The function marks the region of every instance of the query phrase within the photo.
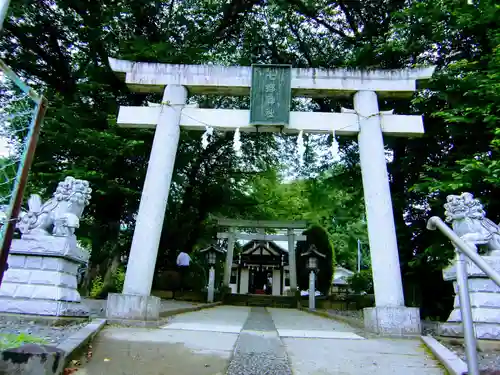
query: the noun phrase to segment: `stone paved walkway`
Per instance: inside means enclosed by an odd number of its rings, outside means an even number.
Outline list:
[[[228,306],[213,308],[175,316],[161,329],[148,329],[108,327],[100,334],[94,345],[94,357],[76,375],[262,375],[384,375],[388,374],[425,375],[444,374],[444,372],[425,351],[419,340],[367,338],[360,332],[345,324],[292,309],[271,309]]]

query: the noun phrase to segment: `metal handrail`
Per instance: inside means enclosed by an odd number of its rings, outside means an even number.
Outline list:
[[[495,271],[477,252],[476,246],[465,241],[458,236],[441,218],[435,216],[430,218],[427,224],[427,229],[432,230],[438,229],[455,245],[457,252],[457,280],[464,336],[468,371],[468,375],[480,375],[479,370],[477,352],[477,343],[474,329],[470,299],[468,284],[468,278],[466,260],[466,256],[492,280],[500,287],[500,274]]]

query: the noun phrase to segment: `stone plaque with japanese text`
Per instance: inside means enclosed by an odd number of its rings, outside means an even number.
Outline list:
[[[286,126],[289,125],[291,97],[291,65],[262,65],[254,64],[252,67],[252,82],[250,98],[250,125]]]

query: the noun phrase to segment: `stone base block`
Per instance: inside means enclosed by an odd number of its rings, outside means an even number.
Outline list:
[[[471,308],[473,321],[477,323],[493,323],[500,324],[500,308],[478,308],[474,307]],[[462,319],[460,307],[455,307],[452,311],[447,321],[450,322],[455,322],[459,323],[462,322]]]
[[[477,339],[490,340],[500,340],[500,324],[488,323],[474,323],[475,330]],[[444,323],[440,323],[438,329],[438,335],[448,337],[464,338],[462,323],[456,322],[446,322]]]
[[[474,325],[477,339],[485,340],[500,340],[500,287],[491,280],[474,264],[468,261],[467,267],[469,294],[472,309],[472,318]],[[445,337],[463,338],[463,332],[462,319],[460,307],[460,299],[458,293],[458,285],[456,279],[456,263],[443,270],[443,279],[453,282],[455,293],[454,308],[445,323],[440,323],[438,330],[438,334]],[[492,255],[482,257],[495,271],[500,272],[500,257],[494,256],[499,251],[495,251]]]
[[[64,367],[64,361],[65,351],[52,346],[28,344],[14,349],[7,349],[0,353],[0,374],[11,375],[58,375],[62,374]]]
[[[0,298],[0,312],[8,314],[24,314],[33,315],[56,316],[81,317],[89,317],[89,311],[86,306],[79,302],[57,301],[29,299],[5,298]]]
[[[420,313],[418,308],[414,308],[393,306],[381,307],[366,308],[363,310],[364,314],[364,326],[367,331],[383,335],[396,336],[417,335],[421,335],[421,328]]]
[[[471,308],[500,308],[500,292],[495,293],[487,292],[469,292],[470,298]],[[460,302],[458,292],[454,299],[454,306],[459,308]],[[498,315],[500,319],[500,314],[498,314]]]
[[[78,267],[88,259],[88,253],[78,247],[75,236],[65,237],[23,235],[23,239],[14,239],[8,259],[9,267],[4,276],[0,290],[0,313],[49,316],[56,317],[89,317],[89,310],[80,302],[81,298],[77,288],[77,275]]]
[[[160,317],[160,305],[161,299],[157,297],[151,296],[132,295],[109,293],[107,301],[107,305],[106,318],[115,321],[119,320],[128,321],[157,321]]]
[[[471,261],[467,259],[467,273],[469,278],[488,278],[484,272]],[[456,281],[457,279],[456,262],[453,262],[452,264],[443,270],[443,277],[445,281]],[[491,266],[496,271],[500,270],[500,256],[482,256],[483,260]]]
[[[79,302],[74,302],[51,300],[23,299],[9,298],[0,298],[0,313],[17,314],[35,315],[59,317],[89,317],[89,311],[86,306]]]
[[[492,280],[484,278],[469,278],[468,280],[469,292],[472,293],[480,292],[491,293],[500,293],[500,287],[495,284]],[[457,295],[458,292],[458,285],[456,281],[454,283],[453,281],[454,291]]]

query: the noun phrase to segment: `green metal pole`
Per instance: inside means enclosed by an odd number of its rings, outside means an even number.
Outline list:
[[[18,87],[22,89],[36,104],[34,115],[28,136],[28,143],[21,160],[21,167],[17,172],[13,193],[9,205],[9,212],[7,212],[7,221],[0,230],[0,286],[1,286],[7,263],[10,247],[14,233],[17,220],[21,207],[25,188],[27,183],[28,175],[33,159],[43,118],[48,104],[46,98],[39,95],[22,81],[1,59],[0,61],[0,69],[6,76],[14,81]],[[10,4],[10,0],[0,0],[0,32],[3,28],[3,24]]]
[[[17,221],[21,208],[24,193],[28,178],[29,171],[33,160],[43,119],[48,105],[47,98],[41,97],[36,107],[32,124],[27,138],[28,142],[23,154],[22,161],[22,167],[18,170],[13,191],[13,195],[10,202],[10,212],[7,213],[7,221],[1,229],[3,236],[0,246],[0,286],[1,286],[6,266],[11,244],[13,237]]]

